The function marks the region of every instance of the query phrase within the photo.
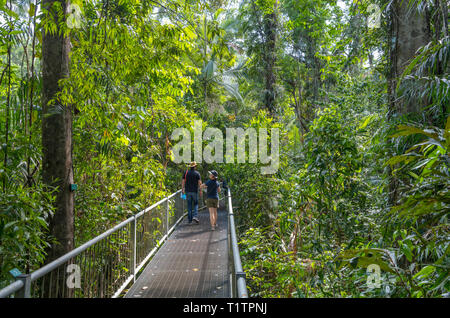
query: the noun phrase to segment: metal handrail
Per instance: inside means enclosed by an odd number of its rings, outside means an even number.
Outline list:
[[[91,285],[100,290],[100,297],[107,296],[115,298],[120,296],[123,291],[130,283],[135,281],[138,273],[155,253],[161,245],[169,236],[186,215],[184,200],[179,196],[181,189],[131,217],[96,237],[46,265],[29,274],[18,276],[13,283],[0,290],[0,298],[10,297],[13,293],[17,297],[33,298],[33,291],[40,288],[31,284],[37,285],[38,280],[42,279],[43,286],[46,280],[50,287],[59,288],[64,289],[55,292],[58,296],[65,295],[69,297],[91,295]],[[236,234],[230,189],[227,187],[228,223],[228,239],[230,263],[230,283],[231,297],[237,297],[244,298],[248,297],[245,274],[242,268]],[[102,255],[98,250],[100,245],[107,252],[112,250],[119,240],[119,244],[125,244],[125,250],[121,250],[116,245],[115,256],[120,258],[120,254],[126,254],[120,264],[127,263],[129,268],[127,276],[123,277],[122,273],[118,273],[121,279],[120,286],[113,292],[103,291],[91,274],[96,271],[102,274],[98,277],[103,280],[105,261],[110,271],[109,276],[114,276],[119,269],[111,267],[120,267],[117,260],[112,264],[107,262],[102,256],[98,262],[96,258],[96,252]],[[61,283],[66,277],[65,273],[67,266],[73,264],[77,257],[81,258],[80,262],[89,263],[85,275],[93,279],[87,282],[89,288],[77,294],[72,291],[65,290]],[[165,235],[158,240],[157,246],[147,246],[152,239],[145,239],[151,230],[147,228],[141,231],[142,240],[137,241],[137,230],[140,219],[150,216],[150,212],[164,205],[165,221],[159,220],[163,227]],[[176,203],[182,208],[178,210],[178,218],[170,228],[170,201],[176,202],[173,210],[177,210]],[[144,245],[145,256],[141,257],[141,250],[138,251],[138,244]],[[199,200],[199,210],[205,208],[203,200]],[[145,219],[139,226],[141,228],[150,221]],[[93,256],[87,253],[93,248]],[[63,272],[62,277],[59,276],[61,267]],[[113,239],[109,239],[114,235],[118,235]],[[105,286],[106,290],[112,286]]]
[[[102,242],[114,233],[124,229],[129,225],[131,229],[132,249],[130,274],[112,296],[113,298],[118,297],[130,282],[135,280],[138,272],[157,250],[163,241],[165,241],[186,214],[184,211],[184,202],[179,195],[181,190],[180,190],[163,199],[133,216],[129,218],[112,228],[55,260],[31,273],[26,275],[20,275],[15,282],[0,290],[0,298],[8,297],[14,294],[20,297],[30,297],[31,283],[46,275],[50,274],[57,269],[59,278],[59,268],[71,262],[75,257],[79,256],[97,243]],[[165,221],[163,225],[166,234],[158,240],[158,244],[151,250],[139,264],[136,264],[137,245],[136,234],[136,227],[138,219],[144,216],[154,209],[160,206],[165,203]],[[170,229],[169,227],[169,201],[174,198],[182,201],[181,215]],[[111,248],[110,241],[103,244]],[[62,274],[63,279],[66,276]]]
[[[23,288],[25,284],[24,283],[22,280],[17,280],[13,283],[12,283],[1,290],[0,291],[0,298],[3,298],[8,297],[8,296],[17,292]]]
[[[232,260],[232,265],[230,269],[230,277],[231,275],[230,283],[231,297],[236,298],[248,298],[248,295],[246,283],[246,275],[243,270],[240,255],[235,227],[233,210],[232,203],[231,192],[229,188],[227,188],[228,210],[228,217],[229,221],[228,224],[229,246],[229,253]]]

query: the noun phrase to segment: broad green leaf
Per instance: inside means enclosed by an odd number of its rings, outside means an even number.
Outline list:
[[[428,277],[428,276],[436,271],[436,267],[435,267],[431,265],[428,265],[423,268],[416,274],[412,277],[416,279],[417,278],[424,279]]]

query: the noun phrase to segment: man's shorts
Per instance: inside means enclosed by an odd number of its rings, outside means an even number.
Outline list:
[[[207,207],[210,208],[208,207],[214,208],[218,208],[219,206],[219,200],[214,198],[207,198],[206,203]]]

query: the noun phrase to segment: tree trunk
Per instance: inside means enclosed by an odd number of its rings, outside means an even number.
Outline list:
[[[390,24],[388,40],[390,41],[389,45],[390,67],[388,73],[388,105],[389,109],[388,116],[388,120],[392,121],[396,115],[410,115],[416,113],[420,113],[425,105],[423,100],[404,100],[398,93],[396,89],[399,79],[407,66],[416,55],[417,50],[430,42],[430,33],[428,20],[425,13],[419,13],[416,7],[409,7],[408,1],[400,0],[393,0],[390,13]],[[392,170],[389,166],[389,201],[391,205],[395,205],[398,198],[398,190],[399,180],[392,174]]]
[[[32,131],[33,115],[32,117],[33,111],[33,105],[35,73],[35,61],[36,39],[36,20],[38,4],[38,0],[36,0],[35,7],[33,14],[33,35],[32,40],[31,63],[31,84],[29,96],[29,109],[28,128],[28,132],[27,132],[29,140],[29,144],[31,144],[33,135]],[[30,188],[33,184],[33,175],[30,168],[31,162],[31,154],[28,154],[27,159],[27,178],[26,183]]]
[[[394,0],[392,4],[391,17],[391,32],[390,36],[391,44],[390,60],[391,66],[389,78],[390,110],[391,114],[399,114],[404,115],[421,112],[423,101],[419,100],[412,100],[408,101],[401,99],[397,96],[396,87],[399,79],[406,67],[416,55],[417,50],[421,47],[429,43],[431,39],[430,34],[429,24],[425,13],[419,13],[416,7],[409,7],[408,1],[400,0]]]
[[[10,111],[11,93],[11,67],[12,63],[11,58],[11,53],[12,39],[11,35],[12,29],[12,17],[9,22],[11,23],[8,33],[7,61],[8,77],[6,104],[5,127],[5,135],[4,158],[4,167],[3,188],[3,192],[6,193],[6,188],[8,172],[7,165],[8,167],[8,150],[9,138],[8,140],[9,134]],[[12,10],[12,4],[9,0],[9,9]],[[3,79],[3,73],[2,76]],[[1,80],[0,83],[1,85]]]
[[[272,114],[274,113],[276,108],[275,103],[275,94],[276,96],[275,87],[276,77],[275,73],[276,53],[276,44],[277,24],[277,20],[276,7],[273,12],[264,16],[265,47],[263,48],[264,52],[264,65],[265,75],[264,73],[265,83],[264,98],[263,100],[265,108]]]
[[[42,62],[42,75],[43,79],[42,100],[43,105],[42,128],[43,163],[42,170],[44,183],[50,187],[57,187],[56,193],[55,212],[51,218],[49,227],[50,235],[56,239],[56,243],[52,244],[48,251],[46,263],[50,262],[73,249],[74,245],[74,198],[69,185],[73,183],[72,150],[72,113],[71,106],[63,105],[57,94],[61,92],[59,81],[69,76],[69,57],[70,45],[69,38],[60,33],[60,24],[65,17],[58,16],[52,5],[59,2],[64,13],[67,13],[68,1],[43,0],[42,6],[50,12],[58,26],[58,30],[54,33],[43,31]]]

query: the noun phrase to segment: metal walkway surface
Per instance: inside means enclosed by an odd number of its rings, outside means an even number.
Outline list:
[[[184,219],[150,261],[125,296],[129,298],[170,298],[174,297],[185,298],[201,298],[230,297],[228,241],[227,229],[228,225],[228,219],[226,210],[218,210],[218,227],[215,231],[211,231],[209,213],[206,209],[198,213],[200,224],[194,222],[190,224]]]

